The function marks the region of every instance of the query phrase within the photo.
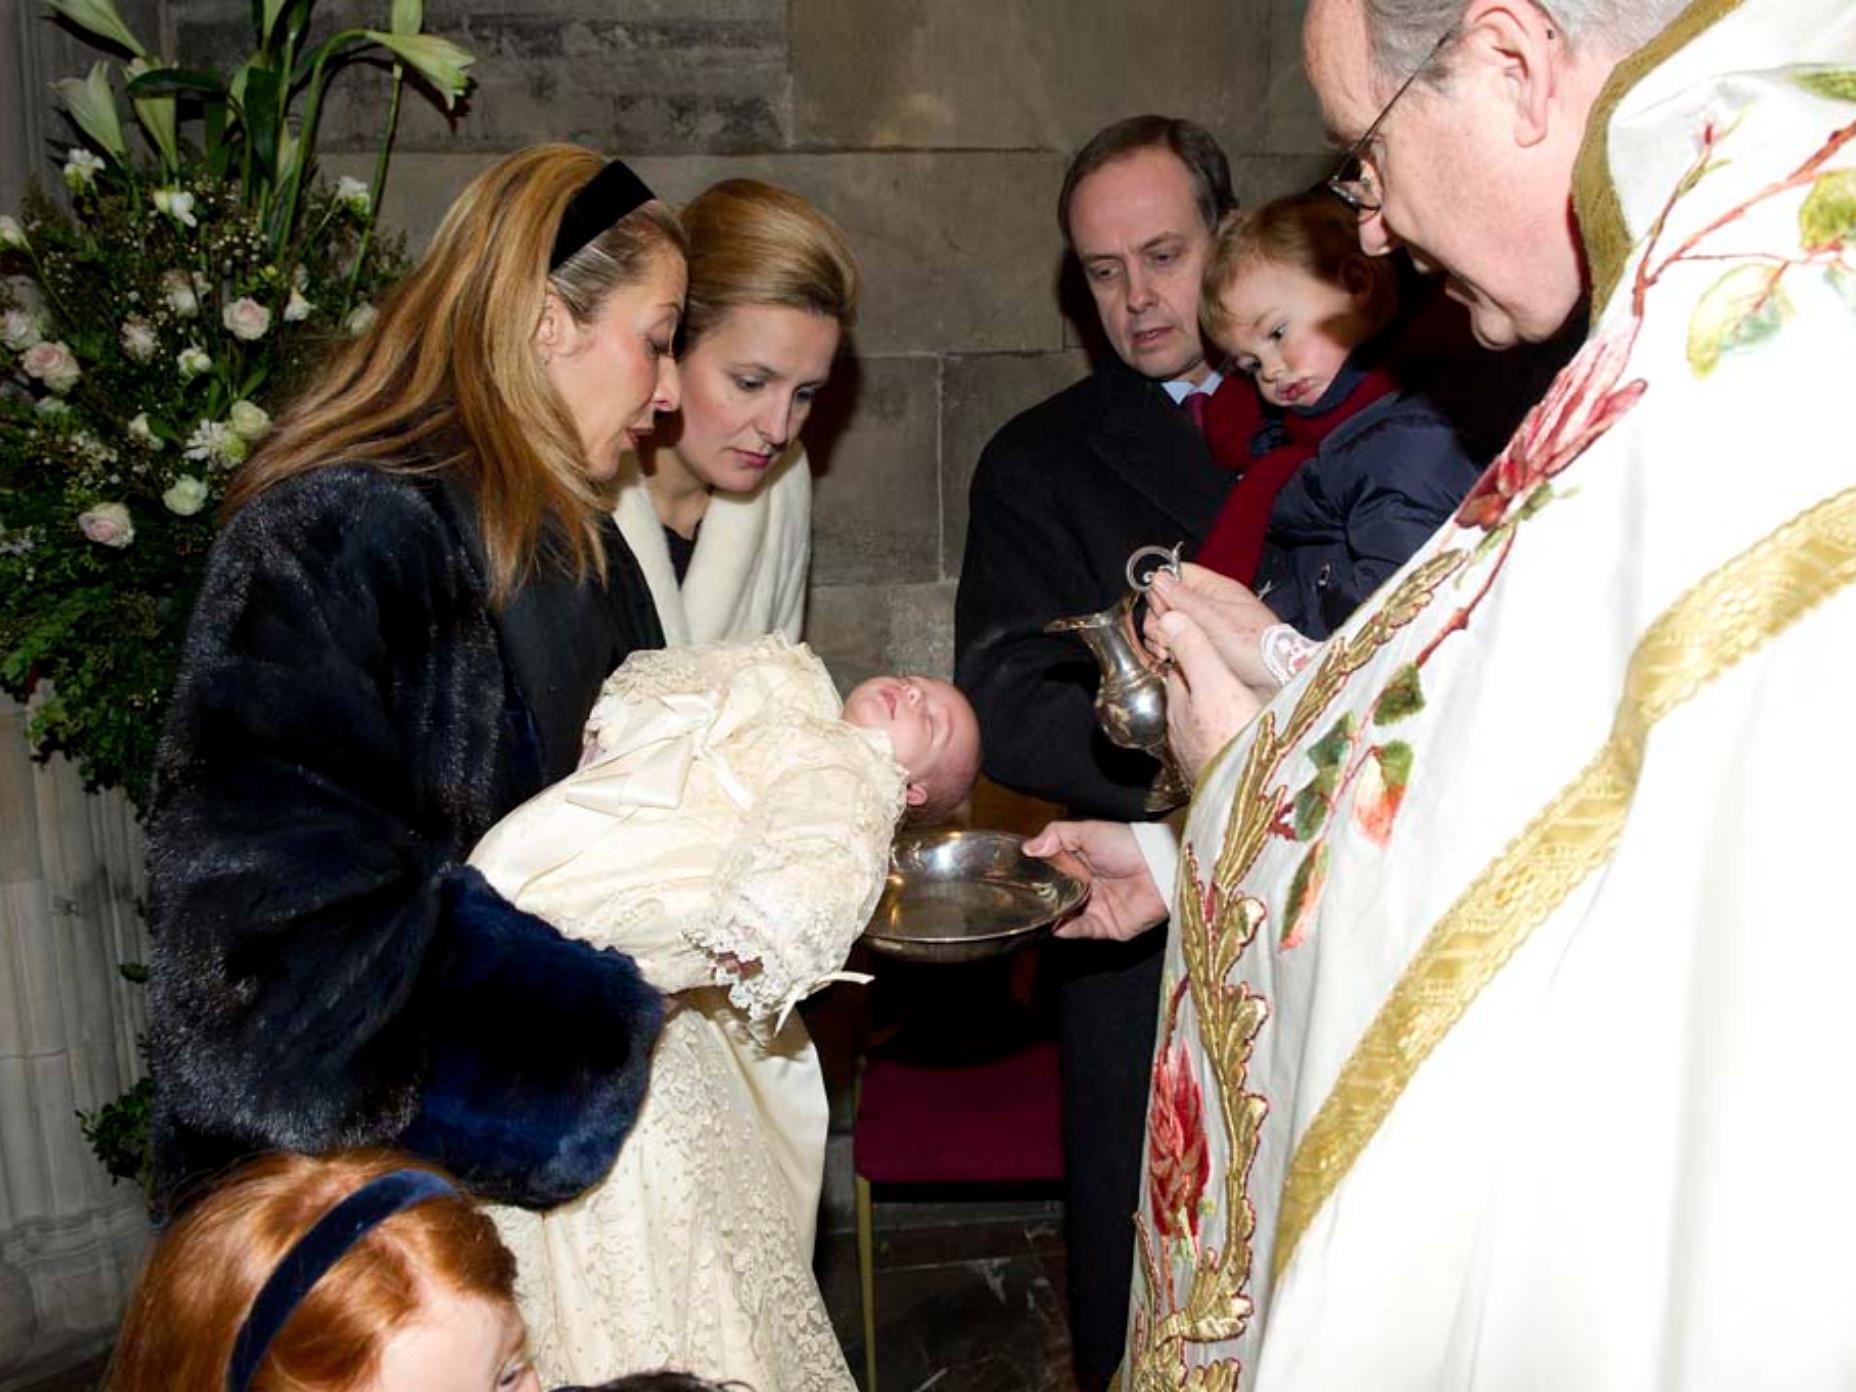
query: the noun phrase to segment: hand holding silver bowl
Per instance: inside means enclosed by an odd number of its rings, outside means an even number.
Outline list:
[[[973,961],[1011,951],[1038,940],[1081,904],[1088,890],[1080,881],[1049,862],[1024,855],[1020,835],[995,831],[939,828],[899,834],[892,852],[890,874],[863,940],[875,951],[913,961],[951,963]]]

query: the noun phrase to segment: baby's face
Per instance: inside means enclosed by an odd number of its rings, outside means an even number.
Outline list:
[[[908,800],[913,807],[931,803],[939,812],[949,810],[963,798],[977,775],[980,743],[976,717],[965,697],[950,683],[925,676],[876,676],[856,687],[846,700],[842,716],[851,724],[887,733],[895,758],[909,775]]]
[[[1357,289],[1330,283],[1292,265],[1254,257],[1245,262],[1219,302],[1230,326],[1220,337],[1217,345],[1230,355],[1237,369],[1255,377],[1262,398],[1277,406],[1306,406],[1318,401],[1337,376],[1349,353],[1378,328],[1367,312],[1372,298],[1369,281]]]

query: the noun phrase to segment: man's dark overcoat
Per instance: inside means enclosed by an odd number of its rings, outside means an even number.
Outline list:
[[[485,1197],[537,1207],[564,1201],[604,1175],[639,1108],[663,1005],[627,956],[575,942],[503,900],[463,861],[498,818],[577,764],[582,726],[602,680],[631,649],[662,642],[646,588],[615,529],[608,539],[609,579],[574,581],[559,564],[542,566],[501,611],[491,609],[482,550],[468,495],[441,477],[338,466],[274,486],[236,513],[217,540],[190,630],[160,752],[150,821],[151,1063],[157,1083],[156,1152],[159,1188],[170,1203],[251,1151],[391,1143],[439,1162]]]
[[[1128,821],[1146,819],[1141,800],[1157,769],[1153,759],[1109,745],[1094,723],[1097,665],[1078,639],[1041,632],[1050,619],[1102,609],[1125,593],[1124,562],[1141,545],[1186,543],[1189,557],[1212,525],[1232,478],[1212,460],[1197,426],[1160,386],[1107,354],[1090,376],[1014,418],[987,444],[971,484],[968,532],[956,607],[956,679],[979,713],[986,774],[1005,786],[1059,803],[1076,816]],[[1045,959],[1058,971],[1072,1336],[1080,1366],[1105,1378],[1119,1363],[1133,1260],[1132,1215],[1135,1209],[1165,933],[1156,930],[1127,943],[1054,943]]]

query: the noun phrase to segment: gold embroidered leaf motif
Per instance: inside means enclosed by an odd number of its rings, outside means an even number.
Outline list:
[[[1856,69],[1845,68],[1824,70],[1802,74],[1795,78],[1798,85],[1815,94],[1833,100],[1856,102]]]
[[[1196,1366],[1189,1370],[1184,1385],[1186,1392],[1236,1392],[1242,1365],[1234,1360],[1222,1360],[1215,1363]]]
[[[1856,167],[1831,171],[1818,177],[1799,209],[1798,217],[1802,247],[1810,252],[1834,246],[1856,233]]]
[[[1697,377],[1705,378],[1715,369],[1724,353],[1749,348],[1773,336],[1793,311],[1779,280],[1784,268],[1750,263],[1728,271],[1701,297],[1690,319],[1686,357]]]

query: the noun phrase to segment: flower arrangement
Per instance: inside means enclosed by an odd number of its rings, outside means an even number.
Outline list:
[[[346,29],[311,43],[312,0],[253,0],[254,52],[231,77],[153,59],[107,0],[50,0],[49,8],[99,46],[128,56],[55,85],[77,137],[62,166],[65,200],[34,190],[18,216],[0,216],[0,688],[23,700],[44,679],[50,694],[34,707],[28,732],[38,752],[67,751],[91,786],[123,788],[138,806],[143,802],[167,696],[228,478],[262,438],[293,384],[330,342],[366,328],[376,300],[404,268],[399,243],[378,237],[375,224],[404,83],[417,79],[449,110],[466,88],[471,55],[446,39],[423,33],[423,0],[393,0],[386,30]],[[321,104],[331,78],[360,59],[390,64],[392,89],[372,180],[317,181],[314,155]],[[126,130],[117,87],[134,113]]]

